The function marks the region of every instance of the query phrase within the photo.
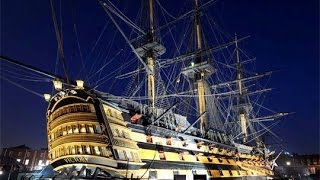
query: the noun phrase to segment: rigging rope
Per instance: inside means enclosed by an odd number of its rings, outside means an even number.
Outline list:
[[[84,72],[86,80],[90,87],[90,79],[88,78],[88,74],[87,69],[85,69],[85,66],[83,55],[82,53],[80,44],[79,39],[78,33],[75,21],[74,24],[74,30],[76,39],[77,47],[79,52],[82,68],[84,68],[85,70],[86,71]],[[79,74],[78,75],[79,77]]]
[[[50,0],[51,14],[54,24],[55,31],[58,44],[58,48],[60,53],[59,53],[60,55],[63,67],[65,76],[66,78],[67,83],[69,84],[69,78],[66,65],[64,53],[63,49],[63,45],[61,35],[61,33],[58,26],[55,14],[55,12],[53,4],[53,0]]]
[[[109,62],[110,63],[124,50],[122,48],[117,54],[110,59],[108,63],[105,63],[102,67],[89,77],[89,79],[90,79],[96,75],[96,74],[101,72],[108,64],[109,66]]]
[[[175,17],[164,8],[159,1],[160,0],[156,0],[157,3],[161,9],[163,11],[170,17],[174,19],[176,19],[176,17]],[[167,21],[166,20],[166,22],[167,22]]]
[[[152,73],[149,68],[145,63],[143,60],[136,51],[134,47],[133,46],[130,41],[122,30],[119,25],[115,20],[111,14],[109,9],[106,3],[104,3],[101,1],[99,1],[102,7],[103,7],[105,11],[113,22],[114,24],[117,28],[129,46],[138,59],[144,66],[146,69],[146,70],[149,74]]]
[[[0,76],[0,78],[1,78],[6,81],[14,85],[27,91],[33,94],[43,98],[43,95],[27,88],[22,86],[23,85],[21,85],[10,80],[2,76]]]
[[[9,71],[10,70],[3,69],[2,71],[8,72],[4,75],[7,76],[9,76],[13,78],[27,81],[40,82],[50,82],[51,80],[52,79],[44,78],[35,78],[30,76],[24,75]]]
[[[135,58],[133,58],[128,62],[126,63],[128,64],[123,65],[124,67],[121,66],[114,70],[115,71],[109,72],[109,74],[105,76],[96,82],[99,83],[100,81],[100,84],[98,84],[93,88],[91,89],[96,89],[98,87],[102,84],[104,83],[111,78],[113,77],[106,78],[109,76],[115,73],[120,69],[128,67],[132,63],[134,62]]]
[[[105,3],[104,5],[114,14],[126,23],[132,27],[137,30],[141,33],[145,35],[146,33],[136,25],[127,17],[115,6],[108,0],[108,2],[112,5],[110,6],[109,6]]]

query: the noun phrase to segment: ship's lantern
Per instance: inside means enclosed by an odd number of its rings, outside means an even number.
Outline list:
[[[290,160],[289,162],[288,160],[286,163],[287,166],[290,166],[291,164]]]
[[[45,100],[48,102],[50,101],[51,97],[51,95],[49,94],[45,94],[43,95]]]
[[[62,90],[62,82],[58,79],[57,79],[53,80],[53,82],[54,86],[57,91]]]
[[[77,88],[82,89],[84,88],[84,81],[80,80],[76,80]]]

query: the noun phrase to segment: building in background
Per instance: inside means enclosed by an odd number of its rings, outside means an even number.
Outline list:
[[[276,162],[278,166],[277,168],[276,166],[276,171],[280,177],[287,178],[292,178],[313,177],[317,179],[318,177],[320,180],[320,155],[318,154],[305,155],[291,154],[287,152],[286,152],[278,158]]]
[[[46,149],[32,149],[25,145],[21,145],[19,146],[7,148],[4,148],[0,150],[0,168],[2,172],[3,173],[7,172],[20,171],[29,171],[40,170],[44,168],[45,166],[49,164],[48,154],[48,150]]]

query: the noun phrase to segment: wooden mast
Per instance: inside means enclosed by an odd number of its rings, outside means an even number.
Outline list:
[[[195,28],[196,32],[195,36],[196,35],[197,49],[199,52],[202,48],[202,44],[201,41],[202,43],[201,35],[200,22],[199,9],[198,0],[195,0]],[[202,58],[200,57],[196,57],[200,59]]]
[[[195,0],[195,16],[194,20],[195,26],[196,49],[197,52],[196,55],[195,63],[198,64],[202,62],[200,53],[202,48],[201,28],[200,20],[199,7],[198,0]],[[200,115],[206,112],[205,92],[205,82],[204,78],[205,74],[202,72],[198,72],[195,76],[196,83],[198,92],[198,110]],[[201,133],[204,133],[208,127],[207,126],[207,122],[206,117],[205,115],[200,117],[200,127]]]
[[[242,83],[242,76],[240,59],[238,43],[237,37],[235,34],[236,55],[237,67],[237,78],[238,84],[237,82],[239,93],[238,101],[239,111],[239,118],[241,127],[241,131],[243,139],[242,140],[244,144],[247,140],[247,126],[246,111],[244,107],[242,105],[244,102],[243,92]]]
[[[147,61],[146,63],[150,71],[147,76],[148,88],[148,92],[149,106],[151,109],[151,114],[154,114],[155,112],[155,88],[154,69],[154,56],[153,49],[150,49],[147,53],[146,61]],[[153,4],[153,0],[149,0],[149,31],[148,42],[150,43],[154,41],[154,15]]]

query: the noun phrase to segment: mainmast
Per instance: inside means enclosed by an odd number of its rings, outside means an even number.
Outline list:
[[[147,92],[148,90],[149,107],[151,108],[151,114],[154,114],[155,112],[155,88],[154,69],[154,56],[153,49],[149,49],[146,53],[146,60],[147,62],[146,63],[150,71],[147,76],[148,87]],[[152,43],[153,42],[155,37],[154,34],[154,15],[153,4],[153,0],[149,0],[149,25],[148,40],[147,38],[148,43]]]
[[[199,9],[198,0],[195,0],[195,20],[194,18],[195,24],[195,32],[196,32],[195,34],[196,38],[197,54],[196,61],[200,61],[200,62],[196,62],[198,63],[202,63],[201,62],[200,50],[202,49],[202,45],[201,30],[200,22]]]
[[[196,56],[194,62],[191,62],[191,66],[184,68],[182,72],[183,74],[194,81],[197,90],[198,96],[197,102],[198,104],[198,111],[200,118],[200,127],[201,133],[203,133],[209,128],[208,125],[207,116],[203,114],[206,112],[205,86],[206,88],[207,84],[207,83],[206,79],[212,74],[214,70],[212,66],[206,61],[202,61],[202,57],[201,53],[202,47],[201,24],[200,19],[199,4],[198,0],[194,0],[195,11],[194,20],[194,24],[195,46]]]
[[[240,59],[239,49],[238,44],[238,40],[236,34],[235,37],[236,55],[236,59],[237,69],[236,67],[237,73],[237,84],[239,93],[237,102],[238,106],[238,112],[239,116],[238,116],[240,123],[241,127],[242,139],[243,137],[242,141],[244,144],[247,140],[247,114],[246,110],[245,97],[243,93],[242,78],[242,71]]]
[[[196,42],[196,46],[197,50],[195,62],[198,64],[199,62],[200,64],[202,60],[201,57],[201,53],[202,45],[200,19],[199,13],[199,9],[198,0],[195,0],[195,28]],[[204,113],[206,111],[205,96],[204,78],[204,74],[203,72],[199,72],[194,75],[196,76],[195,78],[197,86],[198,94],[198,110],[200,115]],[[200,117],[200,128],[201,132],[205,132],[206,128],[208,128],[207,123],[208,125],[207,120],[205,115]]]

